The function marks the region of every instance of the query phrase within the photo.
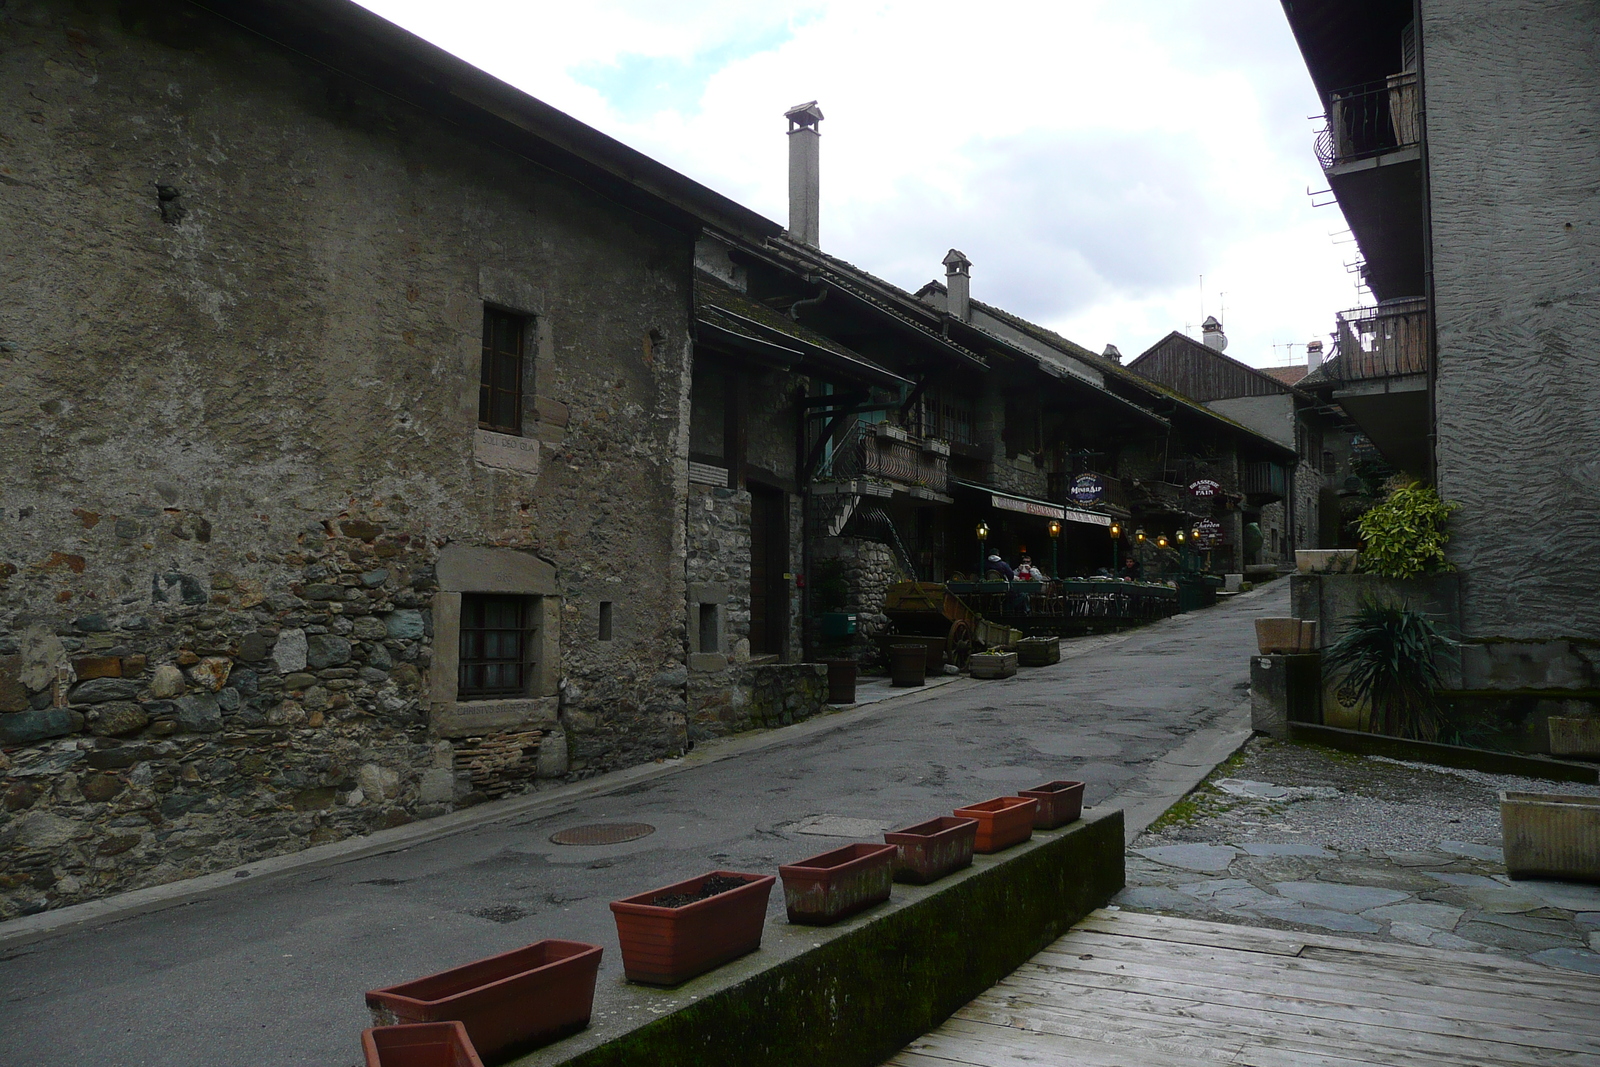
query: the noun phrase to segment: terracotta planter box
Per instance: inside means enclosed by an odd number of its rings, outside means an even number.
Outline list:
[[[1277,653],[1290,654],[1316,652],[1316,622],[1289,618],[1256,618],[1255,623],[1259,652],[1264,655]]]
[[[828,693],[827,704],[855,704],[858,664],[854,659],[834,659],[825,661],[827,666]]]
[[[1040,667],[1060,662],[1060,639],[1056,637],[1027,637],[1018,642],[1017,647],[1018,662],[1021,667]]]
[[[972,678],[993,679],[1009,678],[1016,674],[1018,665],[1018,652],[995,652],[974,654],[969,657],[968,668]]]
[[[1032,789],[1019,791],[1019,795],[1036,800],[1038,805],[1033,824],[1035,829],[1053,829],[1078,819],[1081,815],[1084,782],[1060,780],[1043,784]]]
[[[788,918],[792,924],[828,925],[889,899],[897,848],[891,844],[869,844],[857,843],[838,848],[793,864],[780,866],[779,871],[783,881]]]
[[[1557,756],[1600,757],[1600,717],[1550,717],[1548,721],[1551,754]]]
[[[483,1067],[482,1061],[475,1050],[466,1030],[459,1020],[429,1023],[380,1027],[366,1030],[362,1034],[362,1044],[366,1067]]]
[[[658,985],[676,985],[759,948],[773,876],[713,870],[707,874],[659,888],[611,903],[621,948],[625,973],[630,981]],[[650,903],[660,896],[698,893],[707,879],[714,877],[742,879],[746,884],[676,908]]]
[[[896,643],[889,646],[889,657],[891,669],[891,687],[911,687],[925,685],[928,653],[924,644]]]
[[[1600,882],[1600,797],[1575,795],[1517,792],[1500,792],[1504,857],[1508,874],[1513,878],[1552,878]]]
[[[971,818],[978,822],[973,850],[984,854],[996,852],[1028,840],[1033,832],[1037,801],[1031,798],[1018,796],[1007,796],[993,799],[956,810],[953,814],[959,818]]]
[[[894,863],[894,880],[914,884],[926,884],[971,865],[978,823],[975,819],[943,816],[896,831],[885,834],[885,841],[896,848]]]
[[[513,951],[487,958],[401,984],[368,992],[365,999],[377,1025],[457,1020],[464,1024],[478,1054],[493,1060],[531,1049],[584,1029],[589,1022],[598,967],[603,952],[600,946],[571,941],[543,940]]]

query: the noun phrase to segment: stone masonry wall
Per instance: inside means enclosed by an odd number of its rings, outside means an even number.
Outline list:
[[[0,918],[191,875],[428,815],[530,786],[539,774],[585,775],[678,752],[687,744],[682,613],[684,478],[692,239],[323,68],[305,63],[194,8],[94,3],[6,5],[0,19],[0,145],[0,232],[9,235],[0,286],[0,689]],[[513,549],[548,562],[558,582],[560,698],[556,721],[441,737],[431,703],[437,554],[449,544]],[[491,466],[477,452],[478,364],[485,302],[531,316],[525,423],[518,464]],[[614,639],[596,639],[599,603],[614,604]]]
[[[1573,651],[1562,638],[1595,639],[1600,632],[1600,453],[1600,187],[1586,179],[1600,145],[1600,67],[1596,61],[1596,11],[1590,0],[1429,0],[1421,6],[1437,338],[1437,484],[1442,496],[1462,504],[1451,520],[1450,556],[1462,575],[1464,629],[1469,637],[1552,644],[1551,649],[1523,655],[1524,670],[1498,674],[1496,687],[1568,688]]]

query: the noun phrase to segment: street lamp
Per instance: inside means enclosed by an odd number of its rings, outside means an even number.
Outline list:
[[[1111,539],[1112,553],[1112,560],[1111,573],[1115,576],[1119,561],[1119,545],[1121,533],[1120,524],[1114,521],[1110,526],[1109,531]]]
[[[1052,519],[1047,526],[1052,545],[1052,562],[1051,575],[1052,579],[1059,579],[1058,547],[1058,541],[1062,528],[1061,521]]]
[[[984,575],[986,558],[985,545],[990,532],[986,522],[980,520],[975,529],[979,547],[979,563],[975,580],[982,582]]]
[[[1168,538],[1163,534],[1158,536],[1157,541],[1157,545],[1159,548],[1164,549],[1168,547]]]

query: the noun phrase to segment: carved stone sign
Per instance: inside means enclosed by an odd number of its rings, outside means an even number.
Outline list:
[[[486,466],[532,475],[538,475],[540,442],[536,439],[476,429],[474,443],[474,460]]]

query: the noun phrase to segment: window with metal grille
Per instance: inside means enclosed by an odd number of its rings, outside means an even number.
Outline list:
[[[479,426],[485,429],[512,434],[520,434],[521,426],[524,343],[527,321],[523,316],[486,307],[484,311],[479,407]]]
[[[476,594],[462,594],[459,654],[458,699],[467,699],[526,695],[532,613],[531,597]]]

